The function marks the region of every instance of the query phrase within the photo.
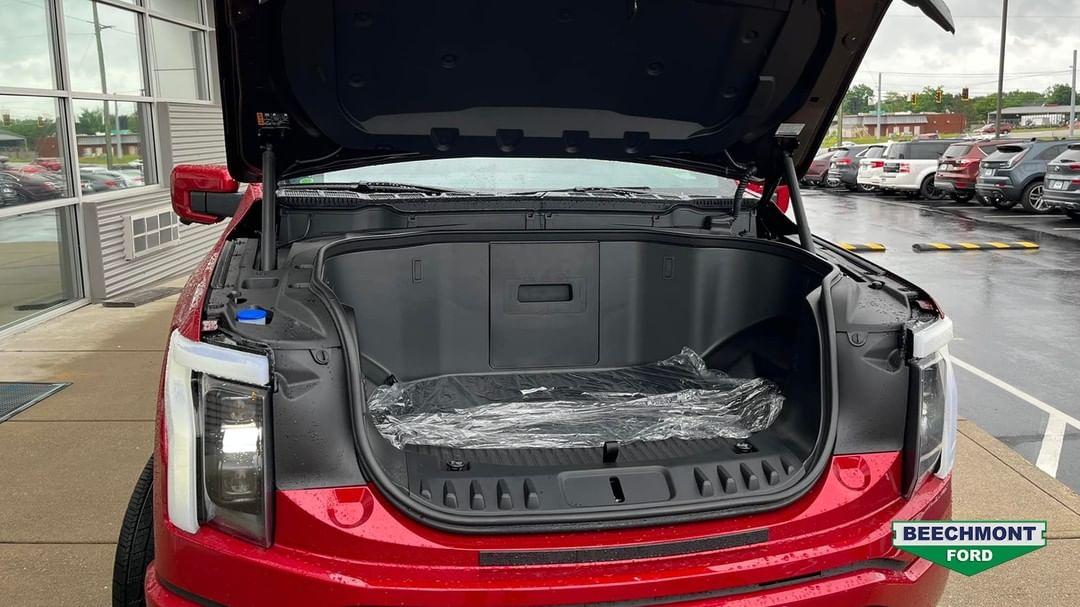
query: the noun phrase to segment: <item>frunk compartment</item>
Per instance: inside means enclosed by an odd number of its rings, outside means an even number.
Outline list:
[[[376,462],[401,491],[435,509],[464,514],[603,512],[635,505],[656,507],[759,498],[787,493],[799,486],[822,453],[832,405],[823,397],[824,314],[820,300],[822,282],[832,267],[789,246],[724,239],[617,235],[552,240],[552,235],[493,237],[456,234],[434,241],[420,237],[373,239],[328,249],[320,274],[354,322],[368,403],[366,431]]]

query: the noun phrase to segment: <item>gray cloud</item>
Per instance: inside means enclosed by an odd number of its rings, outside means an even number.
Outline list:
[[[878,70],[883,71],[884,91],[911,92],[927,86],[942,86],[952,92],[968,86],[973,95],[993,93],[996,89],[1001,1],[997,0],[946,0],[956,18],[957,32],[955,36],[942,31],[915,9],[898,0],[894,0],[864,60],[855,82],[876,86]],[[1068,83],[1072,49],[1080,47],[1080,2],[1073,0],[1011,0],[1006,52],[1006,90],[1043,90],[1055,83]]]

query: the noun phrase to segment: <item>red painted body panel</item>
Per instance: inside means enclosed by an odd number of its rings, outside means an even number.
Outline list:
[[[194,536],[176,528],[166,519],[163,405],[159,395],[155,483],[155,560],[146,577],[147,604],[167,607],[197,605],[191,598],[229,605],[470,605],[526,606],[599,603],[684,597],[677,605],[702,607],[720,605],[934,605],[944,588],[945,571],[892,548],[890,523],[894,520],[950,518],[951,482],[931,477],[909,501],[899,497],[900,453],[837,456],[812,491],[792,505],[756,515],[633,529],[521,535],[469,535],[441,532],[403,515],[371,486],[276,492],[275,543],[267,549],[204,525]],[[680,542],[767,528],[768,541],[740,547],[657,558],[561,565],[485,567],[478,563],[483,551],[570,551]],[[259,187],[251,186],[229,227],[184,288],[171,325],[189,339],[198,339],[207,285],[227,236],[260,197]]]
[[[935,604],[946,578],[942,572],[891,547],[892,520],[949,518],[951,510],[950,482],[932,477],[910,501],[899,497],[900,460],[898,452],[861,456],[834,456],[830,469],[811,493],[788,507],[756,515],[685,524],[623,530],[531,535],[462,535],[441,532],[406,517],[370,487],[359,487],[277,492],[275,544],[267,550],[206,526],[193,536],[159,520],[157,558],[146,588],[157,604],[172,605],[177,597],[159,585],[158,577],[174,587],[215,602],[231,605],[281,604],[360,605],[480,605],[525,606],[599,603],[686,596],[685,605],[729,604],[736,596],[743,605],[822,604],[820,600],[882,604]],[[743,547],[666,557],[566,565],[485,567],[478,565],[481,551],[549,551],[636,546],[712,537],[754,529],[768,529],[769,541]],[[759,586],[860,564],[859,568],[772,589]],[[695,599],[694,594],[713,593],[731,588],[736,595]]]

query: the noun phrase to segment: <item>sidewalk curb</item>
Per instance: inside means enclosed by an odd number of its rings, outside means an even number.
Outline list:
[[[1080,517],[1080,496],[1058,480],[1048,475],[1023,458],[1020,454],[986,432],[969,420],[961,419],[959,423],[959,433],[972,441],[986,452],[1029,482],[1036,488],[1068,510]],[[1077,534],[1071,533],[1058,535],[1053,532],[1047,532],[1047,539],[1075,539]]]

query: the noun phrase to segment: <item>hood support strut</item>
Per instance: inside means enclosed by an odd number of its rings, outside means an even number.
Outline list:
[[[262,194],[260,247],[262,252],[261,261],[261,270],[265,272],[276,270],[277,245],[276,240],[277,233],[276,218],[276,189],[277,185],[275,156],[272,143],[266,143],[263,148],[262,159]]]
[[[809,252],[813,253],[815,249],[807,220],[798,178],[793,158],[789,151],[785,151],[782,158],[784,179],[788,186],[792,208],[796,221],[801,246]]]

